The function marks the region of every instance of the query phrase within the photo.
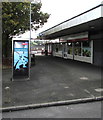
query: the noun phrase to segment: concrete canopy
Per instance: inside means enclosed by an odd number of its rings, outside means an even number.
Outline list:
[[[102,28],[103,22],[103,12],[102,14],[103,8],[103,3],[101,3],[101,4],[87,11],[76,16],[61,23],[55,26],[44,31],[39,34],[39,35],[41,39],[53,39],[58,38],[62,36],[70,35],[71,34],[75,34],[77,33],[89,31],[90,32],[97,32],[95,33],[99,32],[101,35],[101,31],[103,31],[103,26]]]

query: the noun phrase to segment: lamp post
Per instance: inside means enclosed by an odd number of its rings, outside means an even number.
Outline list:
[[[31,44],[31,6],[32,4],[36,4],[41,3],[41,0],[32,0],[34,1],[30,2],[30,32],[29,45],[29,52],[30,52],[29,56],[29,60],[30,64],[29,64],[31,67],[31,54],[30,56],[31,52],[31,49],[30,44],[31,46],[30,42]]]
[[[30,40],[29,43],[31,40],[31,2],[30,5]]]
[[[31,6],[32,4],[36,4],[41,3],[41,0],[32,0],[34,1],[30,2],[30,41],[31,39]]]

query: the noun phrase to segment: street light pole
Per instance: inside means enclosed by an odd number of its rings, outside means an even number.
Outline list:
[[[29,50],[30,54],[29,55],[29,63],[30,61],[29,68],[31,65],[31,46],[30,48],[31,44],[31,4],[36,4],[41,3],[41,0],[32,0],[34,1],[30,2],[30,32],[29,45]],[[30,72],[29,73],[30,75]]]
[[[31,2],[30,4],[30,42],[31,40]]]
[[[29,52],[30,52],[29,56],[29,60],[30,64],[29,64],[30,66],[29,67],[30,69],[31,63],[31,1],[30,3],[30,32],[29,45]],[[29,72],[29,74],[30,74],[30,73]]]
[[[36,4],[41,3],[41,0],[35,0],[31,2],[30,3],[30,42],[31,40],[31,4]]]
[[[35,0],[31,2],[30,3],[30,42],[31,40],[31,4],[36,4],[41,3],[41,0]]]

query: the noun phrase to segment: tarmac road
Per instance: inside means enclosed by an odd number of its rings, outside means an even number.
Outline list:
[[[100,108],[102,108],[101,104],[103,103],[100,102],[94,102],[90,103],[80,104],[69,105],[54,107],[41,108],[37,109],[24,110],[20,111],[8,112],[3,113],[3,118],[101,118],[102,117],[101,113],[102,109]],[[92,119],[95,120],[101,120],[99,119]],[[7,119],[3,119],[5,120]]]

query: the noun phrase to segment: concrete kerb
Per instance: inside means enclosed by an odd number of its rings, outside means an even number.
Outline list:
[[[16,106],[3,108],[0,108],[0,111],[5,112],[9,112],[22,110],[33,109],[47,107],[59,106],[64,105],[68,105],[75,104],[84,103],[91,102],[102,101],[103,100],[103,96],[99,96],[101,97],[88,98],[78,99],[70,100],[62,101],[52,102],[37,104],[32,104],[20,106]]]

